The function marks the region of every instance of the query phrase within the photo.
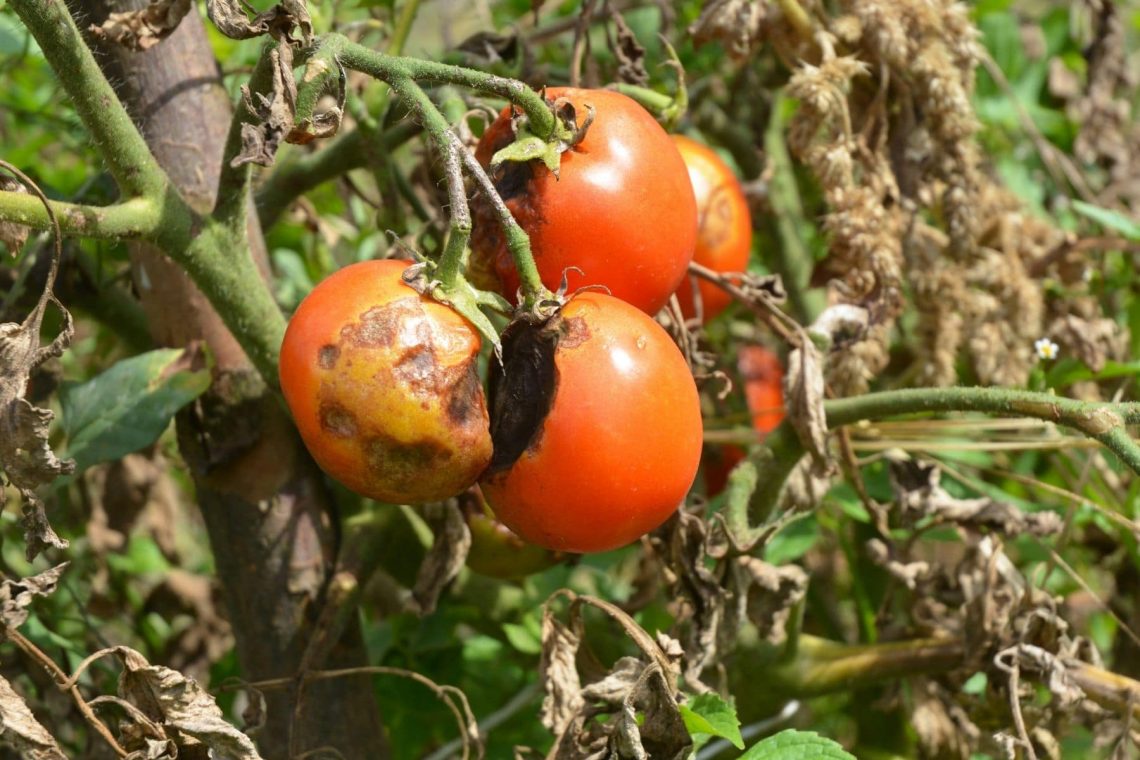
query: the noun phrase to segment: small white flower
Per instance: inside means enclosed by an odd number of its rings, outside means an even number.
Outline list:
[[[1035,341],[1034,346],[1037,357],[1042,360],[1051,360],[1057,358],[1059,351],[1058,345],[1048,338],[1044,337]]]

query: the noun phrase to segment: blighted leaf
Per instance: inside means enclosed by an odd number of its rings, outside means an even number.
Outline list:
[[[7,580],[0,584],[0,620],[5,628],[14,629],[19,628],[26,620],[28,616],[27,607],[38,597],[48,596],[54,591],[63,572],[69,564],[65,562],[34,576],[16,580]]]
[[[542,704],[541,719],[544,726],[556,736],[561,736],[584,705],[580,680],[576,665],[576,657],[581,636],[559,621],[548,603],[544,613],[542,627],[542,652],[539,669],[539,676],[546,693]]]
[[[15,256],[23,246],[29,236],[29,227],[11,222],[0,222],[0,245],[6,246],[10,254]],[[27,193],[27,188],[17,180],[6,176],[0,176],[0,191]]]
[[[251,738],[224,720],[222,712],[211,695],[202,689],[198,683],[169,668],[151,665],[140,653],[128,647],[115,647],[112,651],[123,663],[124,669],[119,682],[119,696],[135,705],[154,722],[162,726],[183,749],[193,740],[205,745],[210,751],[210,756],[235,760],[261,760]]]
[[[17,751],[20,757],[30,760],[66,760],[66,756],[50,733],[37,720],[23,699],[5,678],[0,677],[0,742]]]
[[[614,26],[616,39],[612,41],[610,47],[618,62],[618,68],[615,79],[620,82],[644,86],[648,84],[649,78],[644,63],[645,49],[638,41],[636,37],[621,15],[616,9],[611,8],[610,18]]]
[[[106,21],[101,25],[91,25],[90,30],[94,36],[133,50],[147,50],[172,33],[193,7],[192,0],[152,0],[149,4],[141,10],[110,13]]]
[[[758,636],[773,644],[780,645],[787,641],[789,625],[795,625],[792,614],[805,597],[808,584],[808,574],[797,565],[774,566],[756,557],[738,557],[734,570],[741,579],[739,588],[747,597],[747,616],[756,627]]]
[[[721,41],[731,56],[744,59],[762,39],[762,29],[766,15],[767,3],[750,0],[712,0],[705,4],[698,19],[688,29],[698,46],[710,41]]]
[[[308,44],[312,35],[312,23],[304,0],[285,0],[251,19],[247,16],[242,3],[231,0],[207,0],[207,15],[222,34],[232,39],[247,39],[269,33],[276,38],[294,42],[291,36],[294,29],[298,29],[301,34],[301,43]]]
[[[241,130],[242,149],[231,161],[231,166],[237,167],[250,162],[265,166],[271,166],[280,143],[293,128],[296,108],[297,88],[292,69],[293,56],[292,49],[288,44],[280,44],[269,53],[272,69],[272,82],[269,94],[252,93],[246,84],[241,87],[243,106],[248,114],[256,119],[256,123],[243,122]]]
[[[471,532],[457,504],[454,500],[441,504],[432,504],[425,508],[427,521],[432,526],[434,541],[419,569],[410,604],[416,613],[422,615],[431,614],[435,609],[441,592],[458,574],[465,564],[472,542]]]
[[[744,749],[744,741],[740,732],[740,723],[733,705],[714,693],[699,694],[686,704],[680,705],[680,713],[690,734],[702,734],[726,739],[738,749]]]
[[[854,756],[844,750],[841,745],[830,739],[822,737],[814,732],[787,729],[781,732],[766,738],[740,756],[740,760],[857,760]]]
[[[785,386],[787,415],[807,451],[818,468],[825,470],[830,469],[828,465],[827,436],[828,432],[823,404],[825,387],[822,358],[819,349],[802,331],[800,345],[789,352]]]
[[[940,486],[941,469],[934,465],[911,461],[892,461],[890,469],[891,481],[903,517],[912,523],[922,518],[933,518],[940,522],[948,522],[976,530],[984,528],[1006,535],[1017,535],[1027,532],[1038,537],[1060,532],[1063,523],[1059,515],[1053,511],[1024,512],[1011,503],[997,501],[988,497],[961,499],[953,496]]]
[[[68,439],[68,452],[80,470],[101,462],[114,460],[148,446],[160,436],[178,411],[199,396],[209,387],[211,379],[202,348],[160,349],[123,360],[89,381],[79,384],[65,384],[61,387],[62,423]]]
[[[668,760],[682,760],[688,755],[692,740],[680,712],[672,686],[659,666],[655,663],[646,667],[638,681],[623,701],[621,715],[625,720],[619,721],[617,735],[619,746],[625,745],[635,751],[628,756]],[[636,720],[637,712],[644,718],[639,724]]]

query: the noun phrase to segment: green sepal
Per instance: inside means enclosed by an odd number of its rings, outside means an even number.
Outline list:
[[[561,149],[558,142],[550,142],[524,131],[511,143],[494,154],[491,160],[491,168],[495,169],[506,161],[525,163],[536,159],[541,160],[547,168],[557,176],[560,164]]]

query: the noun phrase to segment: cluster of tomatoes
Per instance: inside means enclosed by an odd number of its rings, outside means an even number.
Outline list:
[[[490,359],[486,393],[478,372],[480,340],[472,324],[450,308],[410,288],[401,278],[409,262],[370,261],[346,267],[320,283],[295,311],[283,342],[280,365],[282,390],[308,448],[323,469],[356,492],[384,502],[415,503],[452,497],[478,484],[495,517],[528,542],[553,550],[580,553],[606,550],[630,543],[662,523],[680,506],[696,476],[703,446],[699,395],[687,363],[668,333],[651,317],[676,293],[688,317],[700,302],[706,321],[729,304],[721,290],[686,275],[691,259],[721,271],[743,271],[749,256],[751,229],[746,202],[730,169],[708,148],[682,137],[671,138],[644,109],[625,96],[608,90],[549,89],[547,97],[593,119],[562,157],[557,176],[537,160],[494,167],[491,174],[499,193],[530,238],[535,262],[545,286],[554,290],[568,277],[570,297],[551,310],[521,310],[502,335],[502,357]],[[481,211],[476,197],[472,256],[506,297],[514,297],[520,281],[493,213]],[[510,112],[505,111],[486,129],[475,155],[488,168],[495,153],[515,138]]]

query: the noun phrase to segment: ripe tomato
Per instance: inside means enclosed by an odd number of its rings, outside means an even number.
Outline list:
[[[290,322],[282,344],[279,371],[282,390],[305,444],[323,470],[354,491],[377,500],[400,503],[417,503],[450,497],[472,484],[492,456],[488,416],[476,365],[480,344],[478,333],[465,319],[446,306],[416,292],[400,279],[410,261],[366,261],[346,267],[322,281],[302,302]]]
[[[723,492],[727,485],[729,475],[738,463],[747,457],[747,452],[742,447],[732,444],[726,444],[721,446],[707,447],[703,463],[706,496],[711,498]]]
[[[752,424],[761,440],[781,423],[785,415],[783,384],[784,371],[779,358],[774,352],[762,346],[756,345],[744,345],[739,348],[737,366],[744,383],[745,398],[751,414]]]
[[[627,96],[612,91],[569,88],[549,88],[547,99],[566,98],[573,104],[578,125],[583,125],[591,105],[596,115],[581,141],[562,154],[558,177],[539,161],[505,163],[492,174],[496,187],[519,224],[528,233],[539,274],[547,287],[555,290],[566,272],[571,290],[586,285],[603,285],[614,295],[651,314],[661,309],[683,279],[697,240],[697,207],[684,162],[669,136],[643,108]],[[514,298],[520,283],[495,215],[487,202],[477,196],[474,202],[474,229],[471,241],[475,269],[494,268],[504,296]],[[476,150],[476,157],[487,168],[494,153],[514,140],[508,109],[486,131]],[[567,270],[577,266],[582,273]]]
[[[702,445],[702,423],[697,389],[687,364],[668,334],[647,315],[621,300],[595,291],[576,295],[552,319],[540,324],[517,323],[503,335],[505,367],[492,366],[490,381],[495,455],[480,485],[496,516],[523,539],[546,548],[577,553],[603,551],[626,545],[664,522],[681,504],[696,475]]]
[[[745,271],[751,251],[752,231],[749,207],[740,184],[730,167],[709,147],[682,135],[672,136],[686,164],[696,199],[699,223],[696,247],[693,261],[717,272]],[[721,289],[709,282],[689,275],[676,291],[684,316],[691,319],[696,313],[693,290],[695,285],[701,297],[703,319],[706,323],[725,309],[731,303],[731,297]]]

